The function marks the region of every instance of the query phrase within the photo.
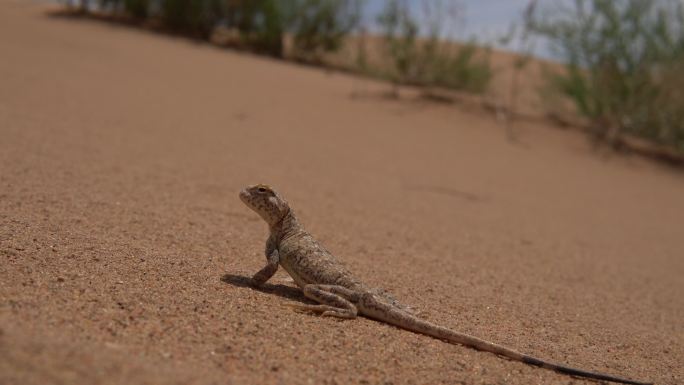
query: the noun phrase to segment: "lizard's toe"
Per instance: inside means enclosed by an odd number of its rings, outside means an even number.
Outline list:
[[[335,311],[335,308],[330,306],[324,305],[318,305],[304,304],[298,303],[286,302],[281,305],[295,309],[295,311],[311,313],[319,314],[332,311]]]
[[[322,313],[322,316],[326,317],[330,316],[331,317],[333,317],[345,319],[352,319],[356,317],[356,315],[349,312],[331,311],[326,311]]]

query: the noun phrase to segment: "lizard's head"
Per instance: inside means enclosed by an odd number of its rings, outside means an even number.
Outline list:
[[[290,211],[289,207],[286,201],[268,185],[260,184],[249,186],[241,191],[239,195],[242,202],[258,214],[270,225],[274,225],[281,221]]]

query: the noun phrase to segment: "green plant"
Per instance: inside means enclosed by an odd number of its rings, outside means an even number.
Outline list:
[[[233,0],[229,2],[228,11],[228,23],[239,30],[242,39],[246,45],[260,52],[279,57],[283,55],[283,36],[285,29],[285,21],[284,10],[290,6],[290,1],[280,0]]]
[[[149,16],[150,0],[99,0],[100,8],[103,10],[109,10],[115,12],[122,12],[136,19],[145,19]]]
[[[538,0],[528,0],[528,1],[519,23],[512,23],[508,32],[499,38],[499,44],[505,46],[514,44],[518,47],[510,47],[518,53],[514,59],[507,97],[503,98],[503,102],[496,105],[497,116],[503,121],[506,129],[508,140],[516,140],[516,135],[513,129],[513,122],[517,114],[518,99],[520,88],[520,83],[522,71],[531,63],[535,46],[535,42],[531,28],[532,20],[538,5]]]
[[[565,71],[550,78],[553,87],[572,101],[579,112],[591,121],[598,138],[605,139],[614,144],[620,143],[624,134],[633,134],[684,151],[684,100],[680,81],[684,76],[684,5],[677,1],[626,0],[621,2],[606,0],[576,0],[572,9],[548,10],[544,17],[536,16],[531,28],[536,33],[550,40],[555,53],[566,63]]]
[[[172,30],[197,36],[204,39],[208,39],[219,21],[223,16],[223,2],[220,0],[160,0],[160,13],[161,19],[164,25]]]
[[[395,84],[411,84],[421,86],[435,86],[479,93],[485,91],[493,74],[489,62],[488,50],[481,49],[474,41],[466,44],[458,44],[451,42],[443,35],[444,21],[447,16],[453,22],[456,18],[456,10],[448,7],[444,3],[434,0],[424,1],[423,24],[427,31],[427,37],[418,38],[418,23],[412,14],[406,1],[389,0],[378,18],[387,52],[392,61],[392,70],[389,75]]]
[[[75,8],[77,12],[84,13],[89,11],[90,7],[90,1],[88,0],[60,0],[60,3],[64,3],[69,9],[73,9]]]
[[[417,50],[416,45],[418,30],[418,24],[412,16],[408,5],[405,1],[395,0],[388,0],[383,10],[377,19],[382,30],[384,41],[386,45],[387,52],[392,60],[394,69],[390,76],[396,84],[415,82],[415,76]]]
[[[140,19],[144,19],[148,17],[150,4],[150,0],[124,0],[124,8],[126,12],[135,18]]]
[[[429,84],[476,93],[481,93],[485,91],[492,77],[492,73],[487,51],[473,43],[468,43],[455,49],[453,53],[443,53],[436,55],[429,67]]]
[[[291,7],[291,13],[288,21],[289,29],[293,33],[294,43],[294,53],[296,57],[307,60],[319,61],[322,54],[335,51],[339,49],[345,36],[357,26],[360,17],[361,1],[337,0],[297,0]]]

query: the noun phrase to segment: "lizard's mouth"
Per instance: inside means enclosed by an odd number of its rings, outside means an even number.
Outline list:
[[[240,191],[239,196],[242,202],[246,204],[248,204],[248,198],[250,197],[250,193],[245,189],[244,189]]]

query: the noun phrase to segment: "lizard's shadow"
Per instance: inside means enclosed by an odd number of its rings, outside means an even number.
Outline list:
[[[251,283],[251,277],[232,274],[226,274],[221,277],[221,281],[235,286],[248,288],[270,294],[274,294],[283,298],[305,303],[316,303],[310,300],[305,297],[300,289],[282,284],[274,284],[266,283],[262,286],[256,289]]]

